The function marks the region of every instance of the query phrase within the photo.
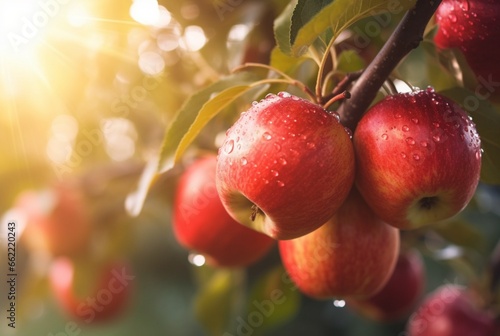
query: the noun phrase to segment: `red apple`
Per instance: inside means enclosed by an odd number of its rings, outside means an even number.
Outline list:
[[[362,315],[377,321],[389,322],[404,318],[408,315],[417,302],[421,295],[424,288],[425,278],[425,270],[423,261],[420,253],[416,250],[412,249],[400,253],[393,273],[384,287],[373,296],[365,300],[347,299],[347,305]]]
[[[268,252],[275,242],[272,238],[244,226],[232,219],[223,206],[218,195],[215,184],[216,156],[212,155],[200,159],[187,169],[181,178],[177,187],[174,204],[173,225],[175,235],[179,243],[188,249],[193,250],[204,255],[209,263],[216,266],[224,266],[231,267],[248,265],[260,259]]]
[[[131,274],[130,268],[127,263],[121,262],[113,262],[91,267],[84,265],[75,263],[70,259],[66,257],[58,257],[53,263],[50,270],[49,281],[56,300],[66,314],[82,322],[89,323],[106,321],[117,316],[122,312],[129,301],[131,296],[133,283],[135,275]]]
[[[495,336],[495,324],[494,316],[488,312],[480,309],[475,303],[474,298],[466,288],[456,285],[443,285],[428,296],[419,308],[412,316],[408,322],[406,335],[411,336]]]
[[[352,143],[349,134],[339,122],[337,116],[306,100],[284,92],[277,95],[271,94],[242,114],[239,120],[228,130],[226,139],[219,151],[217,170],[217,186],[222,202],[231,216],[241,223],[277,239],[290,239],[299,237],[314,230],[323,224],[336,212],[347,196],[353,182],[354,174],[354,157]]]
[[[354,187],[352,192],[337,213],[325,224],[316,230],[304,236],[291,240],[283,240],[278,243],[282,261],[287,272],[300,291],[309,296],[317,299],[354,297],[359,298],[365,298],[373,295],[382,288],[388,280],[395,266],[399,249],[399,231],[378,219]]]
[[[356,184],[365,199],[379,217],[386,222],[400,229],[413,229],[448,218],[458,213],[468,204],[476,189],[479,179],[481,163],[480,139],[474,124],[465,112],[458,105],[429,88],[411,93],[399,94],[387,97],[369,109],[361,119],[354,134],[354,144],[357,162]]]
[[[26,220],[26,226],[22,236],[28,247],[36,253],[42,251],[55,255],[74,255],[87,253],[92,233],[92,222],[88,207],[82,191],[76,183],[65,182],[43,191],[27,191],[21,194],[14,203],[15,211],[19,212]]]
[[[500,97],[500,65],[498,61],[500,57],[500,51],[498,47],[500,40],[499,20],[500,16],[500,2],[496,0],[443,0],[436,12],[436,18],[438,29],[434,41],[439,48],[458,48],[464,55],[469,65],[478,78],[479,86],[475,92],[486,100],[491,96]]]

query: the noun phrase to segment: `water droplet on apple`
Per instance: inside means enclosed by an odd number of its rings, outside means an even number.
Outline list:
[[[433,135],[432,137],[435,142],[440,142],[441,140],[441,139],[440,135],[436,134],[437,135]]]
[[[428,142],[426,141],[421,141],[420,144],[421,146],[427,148],[428,146]]]
[[[298,101],[299,99],[300,101],[300,97],[293,95],[292,94],[292,98],[291,96],[292,100]]]
[[[270,170],[271,174],[275,177],[279,176],[279,172],[275,170],[271,170],[271,172]]]
[[[405,154],[407,153],[401,152],[401,157],[404,159],[406,159],[407,155]]]
[[[268,184],[269,182],[269,180],[265,179],[263,179],[264,184]]]
[[[451,13],[448,16],[449,20],[454,23],[458,22],[457,21],[457,16],[455,14]]]
[[[383,140],[387,140],[388,139],[388,135],[385,133],[381,135],[381,137]]]
[[[278,179],[277,184],[279,187],[284,187],[285,185],[285,183],[279,180]]]
[[[317,146],[312,142],[307,142],[306,146],[310,149],[313,149]]]
[[[253,101],[252,104],[254,106],[258,104],[258,102],[257,101]],[[242,114],[244,113],[243,111]]]
[[[286,159],[282,157],[281,156],[278,160],[281,165],[286,165],[287,163]]]
[[[344,129],[349,137],[351,140],[353,135],[352,132],[348,127],[347,127],[344,127]]]
[[[416,144],[415,143],[415,140],[411,137],[410,137],[406,138],[406,140],[407,144],[412,145]]]
[[[241,158],[241,163],[242,165],[246,165],[248,162],[248,160],[244,157]]]
[[[437,128],[441,127],[440,126],[440,123],[436,122],[433,122],[432,125]]]
[[[469,0],[462,0],[460,6],[460,8],[464,11],[469,11],[470,7],[469,2]]]
[[[393,115],[397,118],[401,118],[402,117],[401,113],[396,113]]]
[[[292,97],[293,96],[289,93],[284,91],[280,92],[278,94],[279,97],[286,98]]]
[[[264,132],[262,136],[264,139],[268,141],[272,139],[271,133],[270,135],[268,132]]]
[[[412,118],[411,120],[414,124],[418,124],[419,122],[418,118]]]
[[[231,139],[227,141],[224,146],[224,151],[228,154],[229,154],[233,151],[234,147],[234,140]]]
[[[413,158],[415,161],[419,161],[420,160],[420,156],[417,154],[413,154]]]
[[[402,129],[404,132],[408,132],[409,131],[409,127],[407,125],[403,125]]]

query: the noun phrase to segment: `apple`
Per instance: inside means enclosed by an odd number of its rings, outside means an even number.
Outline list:
[[[292,280],[301,292],[313,298],[319,299],[352,297],[357,298],[367,298],[375,294],[385,285],[392,273],[395,266],[399,250],[399,230],[386,224],[378,219],[354,187],[345,202],[333,217],[317,230],[298,238],[290,240],[282,240],[278,242],[279,250],[284,267]]]
[[[412,315],[408,322],[406,335],[411,336],[495,336],[495,320],[493,314],[480,308],[475,301],[475,297],[465,288],[461,286],[449,284],[438,287],[435,291],[429,294],[417,311]]]
[[[180,179],[176,190],[173,213],[173,227],[175,236],[178,242],[187,249],[195,251],[204,255],[208,263],[215,266],[223,266],[228,267],[245,266],[255,262],[263,257],[271,248],[274,244],[275,240],[261,233],[248,228],[235,221],[227,212],[223,206],[216,189],[215,176],[217,160],[215,155],[209,155],[195,161],[184,173]]]
[[[500,58],[500,49],[495,47],[500,43],[500,31],[498,27],[498,19],[500,15],[500,3],[496,0],[443,0],[436,12],[436,20],[438,27],[434,40],[437,46],[442,49],[457,48],[463,53],[467,62],[478,78],[479,84],[484,87],[476,93],[487,99],[491,96],[500,97],[498,90],[500,78],[500,66],[498,62]]]
[[[76,183],[66,181],[57,184],[50,188],[38,191],[32,190],[26,191],[20,194],[15,202],[14,208],[25,220],[26,225],[23,234],[23,239],[28,247],[34,252],[45,252],[56,256],[63,255],[77,255],[87,253],[93,231],[90,211],[82,190]]]
[[[389,322],[405,318],[415,306],[423,291],[425,280],[425,269],[421,254],[415,249],[401,251],[393,272],[388,281],[381,290],[369,298],[364,300],[352,299],[347,299],[347,306],[360,314],[376,321]]]
[[[121,261],[112,261],[96,264],[76,262],[66,257],[58,257],[52,263],[49,274],[49,281],[54,297],[64,313],[80,322],[93,323],[108,321],[122,313],[130,300],[135,277],[132,273],[128,263]]]
[[[354,157],[352,143],[349,133],[339,122],[338,116],[307,100],[284,92],[276,94],[268,94],[265,99],[253,104],[227,132],[226,139],[219,150],[216,179],[218,191],[223,204],[231,216],[240,223],[277,239],[293,239],[311,232],[326,222],[338,209],[346,198],[353,183],[354,175]]]
[[[357,163],[356,184],[368,204],[382,220],[400,229],[413,229],[454,216],[466,206],[474,194],[479,180],[481,164],[481,154],[480,139],[474,124],[466,113],[457,105],[450,100],[428,88],[414,92],[388,96],[368,110],[361,119],[354,133],[354,144]]]

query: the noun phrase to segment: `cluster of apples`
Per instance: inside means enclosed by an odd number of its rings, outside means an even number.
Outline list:
[[[86,197],[81,184],[74,180],[65,180],[41,190],[30,190],[22,192],[16,199],[12,210],[14,218],[24,221],[24,230],[22,231],[21,242],[34,255],[43,255],[50,258],[50,271],[48,275],[48,280],[54,298],[64,314],[68,315],[80,322],[90,323],[109,320],[119,315],[131,296],[131,286],[121,286],[112,272],[116,270],[120,271],[124,267],[130,268],[125,262],[112,260],[102,262],[94,269],[94,264],[88,269],[82,269],[80,261],[92,255],[93,221],[89,203]],[[83,284],[79,279],[83,278],[82,273],[93,274],[86,277]],[[115,286],[109,289],[109,283],[116,282]]]
[[[285,92],[269,95],[252,105],[226,133],[226,138],[217,155],[199,160],[188,169],[179,182],[174,207],[174,231],[179,242],[187,248],[206,255],[210,264],[221,266],[245,266],[260,259],[277,242],[283,265],[299,289],[308,296],[315,298],[346,298],[358,309],[388,319],[409,308],[420,294],[423,271],[421,260],[400,251],[400,230],[416,229],[454,216],[468,204],[478,184],[481,164],[480,140],[474,124],[466,113],[450,100],[429,88],[386,97],[365,113],[353,134],[340,123],[338,115],[312,102]],[[396,289],[402,276],[419,279],[411,296],[399,295]],[[383,289],[391,302],[386,308],[387,300],[373,297]]]

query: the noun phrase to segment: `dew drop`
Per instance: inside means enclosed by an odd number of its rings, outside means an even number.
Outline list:
[[[407,144],[412,145],[416,144],[415,143],[415,140],[411,137],[410,137],[406,138],[406,140]]]
[[[421,146],[427,148],[428,146],[428,142],[426,141],[421,141],[420,144]]]
[[[401,152],[401,157],[404,159],[406,159],[407,155],[403,152]]]
[[[266,133],[263,133],[262,137],[266,140],[268,141],[272,139],[271,133],[270,135],[268,132],[264,132]]]
[[[388,139],[388,135],[385,133],[381,135],[381,137],[383,140],[387,140]]]
[[[414,124],[418,124],[419,122],[418,118],[412,118],[411,120]]]
[[[433,122],[432,125],[437,128],[441,127],[440,126],[440,123],[436,122]]]
[[[268,93],[265,97],[267,99],[269,99],[274,97],[276,96],[272,93]]]
[[[413,154],[413,158],[415,161],[419,161],[420,160],[420,156],[417,154]]]
[[[274,146],[277,151],[280,151],[281,149],[281,145],[277,143],[274,143]]]
[[[396,113],[393,115],[397,118],[401,118],[403,116],[399,113]]]
[[[316,147],[315,143],[311,142],[307,142],[306,146],[310,149],[314,149]]]
[[[441,140],[440,135],[436,135],[438,134],[432,136],[432,137],[435,142],[440,142]]]
[[[278,94],[279,97],[286,98],[292,97],[293,96],[289,93],[284,91],[280,92]]]
[[[402,129],[404,132],[408,132],[409,131],[409,127],[406,125],[405,124],[402,128]]]
[[[242,158],[241,159],[241,165],[243,165],[243,166],[247,164],[248,162],[248,160],[244,157]]]
[[[279,172],[275,170],[271,170],[271,172],[270,170],[271,174],[275,177],[279,176]]]
[[[457,16],[455,14],[451,13],[448,16],[449,20],[454,23],[458,22],[457,21]]]
[[[279,180],[278,179],[277,184],[279,187],[284,187],[285,185],[285,183]]]
[[[253,101],[252,104],[253,106],[258,105],[258,102],[257,101]]]
[[[269,182],[269,180],[265,179],[263,179],[264,184],[268,184]]]
[[[232,140],[227,141],[225,145],[224,146],[224,151],[228,154],[229,154],[233,151],[234,147],[234,140],[230,139]]]
[[[352,132],[348,127],[347,127],[344,127],[344,129],[349,137],[351,140],[353,135]]]
[[[287,163],[286,159],[282,157],[281,156],[278,160],[281,165],[286,165]]]

